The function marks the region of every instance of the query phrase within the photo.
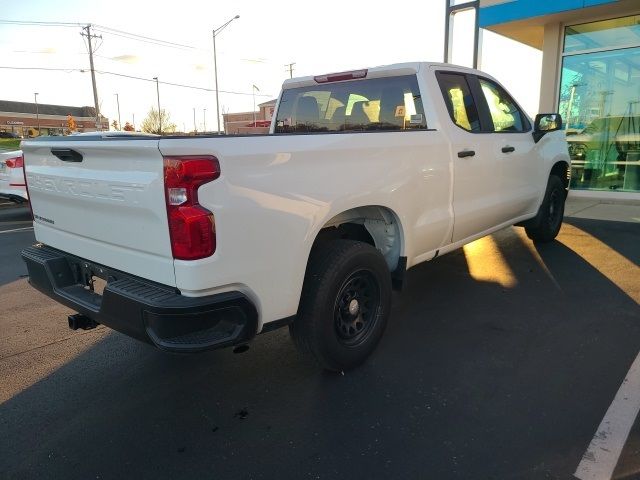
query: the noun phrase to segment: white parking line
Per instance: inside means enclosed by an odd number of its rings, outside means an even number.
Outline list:
[[[612,403],[607,411],[577,469],[574,476],[581,480],[610,480],[631,429],[640,410],[640,352],[628,372]]]
[[[0,231],[0,234],[7,233],[11,233],[18,232],[22,231],[33,230],[33,227],[21,227],[23,228],[19,228],[13,229]]]

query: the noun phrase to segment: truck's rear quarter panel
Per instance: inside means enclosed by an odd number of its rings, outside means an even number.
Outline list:
[[[176,286],[186,295],[199,295],[228,290],[241,290],[257,304],[262,323],[296,314],[309,252],[317,233],[327,221],[337,214],[358,206],[381,205],[395,212],[403,229],[409,232],[403,242],[403,255],[426,251],[431,244],[435,248],[445,242],[451,226],[449,152],[442,134],[436,131],[368,133],[174,139],[164,138],[159,141],[162,155],[215,155],[222,169],[220,178],[199,188],[199,202],[215,215],[217,249],[212,257],[196,261],[175,261]]]

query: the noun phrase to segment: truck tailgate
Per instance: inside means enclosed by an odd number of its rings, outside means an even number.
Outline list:
[[[47,245],[109,267],[175,287],[175,275],[168,228],[163,178],[163,161],[156,139],[109,139],[68,137],[60,140],[46,138],[23,142],[27,181],[34,217],[34,227],[37,240]],[[72,161],[75,154],[65,157],[69,150],[81,155]]]

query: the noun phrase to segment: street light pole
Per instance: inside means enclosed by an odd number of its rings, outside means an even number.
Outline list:
[[[208,109],[204,108],[203,111],[203,131],[206,135],[206,110]]]
[[[216,101],[216,120],[217,134],[220,135],[220,124],[219,119],[220,115],[219,110],[219,97],[218,86],[217,65],[216,42],[216,35],[218,34],[227,26],[234,20],[241,17],[237,15],[218,28],[212,30],[213,38],[214,64],[215,89]]]
[[[197,108],[193,107],[193,112],[194,130],[194,134],[197,134],[196,114],[196,109]]]
[[[162,122],[160,105],[159,88],[159,82],[158,77],[153,77],[153,80],[155,80],[157,89],[157,99],[158,113],[159,129],[158,134],[162,136]]]
[[[256,112],[255,107],[256,109],[255,98],[255,93],[256,91],[260,91],[258,87],[254,84],[252,86],[253,107],[253,124],[254,128],[257,127],[256,116]]]
[[[36,110],[37,121],[38,137],[40,134],[40,127],[39,112],[39,108],[37,98],[37,96],[40,94],[36,92],[34,95]]]
[[[116,98],[117,102],[118,120],[118,130],[122,130],[121,120],[120,111],[119,98],[119,94],[117,93],[115,93]]]

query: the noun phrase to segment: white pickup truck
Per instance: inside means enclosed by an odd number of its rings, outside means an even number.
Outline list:
[[[437,63],[407,63],[285,81],[269,134],[257,136],[149,137],[101,134],[79,137],[44,137],[22,142],[37,245],[22,252],[32,286],[80,313],[69,317],[70,328],[90,328],[99,323],[171,352],[189,352],[228,346],[244,349],[255,335],[287,324],[297,345],[329,370],[344,370],[362,363],[379,342],[389,316],[392,288],[400,288],[407,269],[503,228],[519,223],[534,241],[553,241],[561,226],[571,167],[559,114],[541,114],[532,122],[499,82],[480,71]]]

